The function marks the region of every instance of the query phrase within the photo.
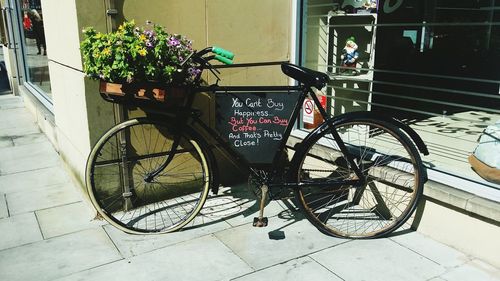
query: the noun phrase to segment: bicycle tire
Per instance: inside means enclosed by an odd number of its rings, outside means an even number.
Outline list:
[[[134,234],[155,233],[164,233],[176,231],[187,225],[198,214],[206,200],[210,188],[214,181],[212,170],[212,161],[210,153],[206,152],[207,144],[187,125],[180,134],[180,143],[171,162],[153,181],[147,182],[145,176],[161,165],[172,151],[172,145],[174,137],[179,135],[174,126],[163,121],[151,120],[147,118],[139,118],[126,121],[116,125],[104,134],[98,141],[92,150],[87,161],[86,174],[86,182],[89,195],[92,202],[99,214],[111,224],[125,232]],[[128,181],[129,190],[125,189]]]
[[[355,173],[350,167],[328,129],[322,131],[307,141],[299,152],[301,161],[296,174],[299,186],[295,191],[297,201],[308,220],[322,232],[328,235],[344,238],[376,238],[388,235],[406,222],[414,212],[423,191],[424,177],[423,167],[419,153],[411,141],[403,132],[393,125],[385,122],[371,119],[342,120],[334,125],[346,146],[367,179],[365,184],[357,187],[349,185],[336,184],[336,187],[308,187],[306,183],[356,179]]]

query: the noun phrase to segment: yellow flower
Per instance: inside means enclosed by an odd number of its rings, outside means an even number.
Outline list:
[[[102,52],[102,55],[106,55],[104,56],[109,55],[111,54],[111,50],[109,48],[105,48]]]
[[[145,41],[146,40],[146,36],[143,34],[142,33],[139,37],[139,38],[141,41]]]
[[[138,51],[139,55],[144,56],[148,53],[147,52],[145,49],[141,49]]]
[[[118,29],[119,31],[123,31],[124,29],[124,25],[123,24],[119,26]]]

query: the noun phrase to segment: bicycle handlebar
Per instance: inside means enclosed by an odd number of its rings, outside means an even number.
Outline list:
[[[233,55],[233,53],[229,51],[219,47],[214,46],[212,47],[208,47],[194,54],[195,57],[203,61],[202,65],[203,64],[208,64],[208,61],[214,59],[227,65],[229,65],[233,64],[234,53]],[[202,57],[211,52],[215,54],[215,56],[204,57]]]
[[[233,64],[233,61],[230,59],[226,57],[219,55],[215,55],[214,58],[215,59],[227,65],[229,65]]]
[[[211,51],[216,54],[226,58],[230,60],[232,60],[234,58],[234,54],[231,52],[222,48],[215,46],[213,46]]]

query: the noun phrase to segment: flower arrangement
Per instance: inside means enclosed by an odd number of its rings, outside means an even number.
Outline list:
[[[126,83],[150,81],[154,81],[177,86],[194,84],[201,71],[189,57],[193,50],[191,41],[180,35],[168,34],[162,26],[149,24],[146,28],[137,27],[134,21],[128,21],[119,26],[118,30],[111,33],[100,33],[91,27],[83,30],[84,38],[81,44],[81,48],[83,56],[84,71],[89,77],[112,82]]]

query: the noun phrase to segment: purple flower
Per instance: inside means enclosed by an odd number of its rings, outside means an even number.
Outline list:
[[[201,72],[201,70],[193,67],[192,67],[188,69],[188,74],[193,77],[194,77],[198,76]]]
[[[144,33],[149,39],[152,39],[155,35],[154,31],[150,30],[145,30]]]
[[[146,47],[151,48],[155,47],[154,46],[154,45],[150,40],[146,40],[146,44],[145,42]]]
[[[170,37],[170,39],[168,41],[168,45],[171,46],[178,46],[180,45],[180,41],[176,38],[174,37]]]

